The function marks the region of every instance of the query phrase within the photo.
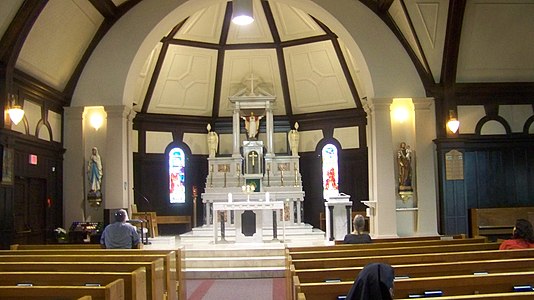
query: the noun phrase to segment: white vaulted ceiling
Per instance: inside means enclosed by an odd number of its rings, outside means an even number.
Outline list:
[[[232,115],[232,106],[228,98],[245,87],[245,79],[252,74],[259,79],[263,88],[276,97],[273,109],[274,115],[287,115],[289,109],[294,114],[298,114],[356,108],[358,103],[348,86],[355,83],[343,73],[342,60],[351,61],[350,57],[340,59],[332,41],[333,34],[329,34],[322,29],[320,23],[301,10],[289,6],[282,1],[271,1],[263,3],[259,0],[254,0],[254,22],[246,26],[239,26],[230,22],[229,27],[225,28],[228,5],[223,2],[202,9],[177,26],[177,30],[168,40],[168,47],[156,46],[155,54],[162,49],[166,52],[148,57],[145,70],[140,76],[139,81],[144,88],[138,92],[135,101],[137,110],[147,113],[227,117]],[[158,56],[160,60],[160,69],[148,67],[157,65]],[[152,79],[153,90],[148,88]],[[349,56],[349,52],[344,52],[344,56]],[[289,92],[284,94],[284,87]]]

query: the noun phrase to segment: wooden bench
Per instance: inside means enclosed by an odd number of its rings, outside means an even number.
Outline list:
[[[501,259],[466,261],[428,263],[418,264],[411,264],[393,265],[396,277],[411,277],[409,278],[443,275],[465,275],[484,272],[491,273],[497,273],[534,270],[534,256],[527,258]],[[295,270],[293,274],[299,277],[300,283],[311,282],[325,282],[330,280],[353,281],[357,277],[363,266],[358,267],[335,268],[319,269],[313,269]]]
[[[437,240],[410,242],[382,243],[370,244],[339,245],[333,246],[324,246],[324,248],[313,247],[314,250],[296,251],[292,251],[289,247],[289,255],[294,259],[318,258],[337,257],[343,257],[356,256],[361,255],[365,250],[365,253],[370,253],[378,251],[385,252],[385,251],[394,252],[399,254],[403,254],[403,251],[410,251],[406,249],[433,247],[436,249],[446,246],[455,245],[465,245],[486,243],[487,239],[484,237],[478,237],[476,238],[468,239],[446,240]]]
[[[159,216],[159,215],[155,218],[157,219],[157,223],[158,225],[165,224],[185,224],[186,226],[187,231],[191,231],[191,216]]]
[[[166,279],[164,259],[160,257],[140,256],[108,255],[37,255],[0,255],[0,270],[9,271],[18,271],[26,264],[38,266],[42,264],[41,268],[48,263],[68,263],[61,266],[61,271],[67,271],[66,265],[72,265],[68,271],[82,271],[85,272],[90,270],[81,268],[83,264],[90,264],[91,272],[119,270],[122,265],[132,265],[139,267],[143,263],[147,270],[147,278],[146,282],[148,299],[161,299],[165,298]],[[19,269],[14,269],[6,270],[8,267],[3,264],[7,262],[14,263],[20,265]]]
[[[471,299],[495,300],[507,300],[505,299],[514,300],[529,300],[534,299],[534,292],[510,292],[506,293],[497,293],[485,294],[467,295],[445,296],[439,297],[440,300],[450,300]],[[410,300],[414,298],[403,298],[397,300]]]
[[[91,296],[91,299],[100,299],[111,300],[124,299],[124,282],[122,279],[118,279],[105,286],[96,287],[78,286],[0,286],[0,294],[2,298],[17,299],[50,299],[50,300],[78,298],[87,296]]]
[[[14,244],[10,246],[11,250],[86,250],[94,251],[94,249],[98,249],[98,251],[114,251],[120,254],[126,253],[130,254],[133,253],[135,254],[144,253],[163,254],[173,250],[176,254],[175,265],[176,275],[175,277],[178,285],[177,289],[178,291],[178,299],[186,299],[186,281],[184,277],[185,271],[185,258],[183,254],[183,248],[180,247],[167,250],[143,249],[130,249],[126,250],[116,249],[101,249],[99,245],[89,244],[57,244],[35,245],[24,245]],[[172,299],[173,295],[172,294],[168,296]]]
[[[509,207],[505,208],[470,208],[471,230],[472,236],[482,236],[506,238],[510,237],[512,234],[512,230],[515,224],[516,220],[521,218],[534,222],[534,207]]]
[[[357,249],[365,249],[388,248],[420,246],[442,245],[453,244],[458,244],[481,243],[488,242],[487,238],[479,236],[479,237],[460,239],[440,239],[418,240],[402,240],[385,242],[379,241],[374,241],[373,243],[359,244],[341,244],[329,245],[311,246],[287,247],[287,248],[291,254],[300,253],[326,251],[333,251]]]
[[[407,298],[411,295],[420,295],[426,292],[440,290],[445,296],[458,295],[471,295],[481,293],[487,294],[490,293],[509,292],[513,290],[513,285],[520,285],[531,284],[534,280],[534,272],[513,272],[509,273],[501,273],[482,275],[469,275],[443,276],[395,280],[395,298]],[[334,300],[340,295],[346,295],[352,286],[354,281],[343,281],[341,282],[301,283],[296,288],[297,292],[303,292],[308,300]]]
[[[146,289],[146,272],[145,268],[138,268],[131,272],[44,272],[40,271],[26,272],[0,272],[0,286],[15,286],[18,284],[31,284],[34,286],[81,286],[97,284],[101,286],[105,286],[117,279],[123,279],[124,283],[124,293],[125,299],[147,300]]]
[[[399,255],[365,256],[359,257],[334,258],[294,260],[290,262],[295,265],[295,270],[304,269],[333,268],[345,267],[364,266],[369,263],[376,262],[381,262],[393,265],[438,262],[447,262],[477,260],[507,259],[530,257],[534,257],[534,249],[525,249],[521,250],[506,251],[496,250],[470,251],[452,252],[430,253],[409,254]]]
[[[472,251],[491,250],[498,250],[500,243],[473,243],[471,244],[445,245],[424,246],[418,247],[415,246],[409,247],[367,249],[360,249],[341,251],[343,250],[338,251],[324,252],[326,251],[308,253],[290,254],[293,262],[309,259],[315,259],[317,260],[322,259],[326,260],[331,259],[341,259],[345,258],[350,259],[355,257],[368,256],[400,255],[405,254],[420,254],[431,253],[454,252]]]

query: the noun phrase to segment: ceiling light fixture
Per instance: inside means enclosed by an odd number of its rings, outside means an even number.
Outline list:
[[[12,94],[10,96],[9,94],[10,102],[10,106],[7,111],[10,118],[12,122],[16,125],[18,125],[23,118],[24,116],[24,111],[21,106],[17,104],[18,97],[16,95]]]
[[[453,133],[455,133],[458,131],[460,124],[460,123],[456,117],[454,116],[454,112],[455,111],[451,110],[449,112],[449,121],[447,122],[447,126],[449,130]]]
[[[253,13],[253,5],[252,0],[232,0],[232,22],[238,25],[246,25],[250,24],[254,22]]]

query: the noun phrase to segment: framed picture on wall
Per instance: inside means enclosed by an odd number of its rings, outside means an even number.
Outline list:
[[[4,185],[11,185],[13,184],[14,176],[14,150],[5,146],[3,147],[2,160],[2,175],[1,184]]]

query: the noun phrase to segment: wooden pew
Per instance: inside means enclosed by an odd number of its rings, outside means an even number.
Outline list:
[[[374,262],[382,262],[390,264],[411,264],[420,263],[443,262],[465,261],[476,260],[484,260],[508,258],[515,258],[530,257],[534,256],[534,249],[523,249],[525,250],[504,251],[496,250],[441,253],[419,254],[398,255],[378,256],[370,256],[349,258],[331,259],[311,259],[292,261],[296,269],[336,268],[365,266],[366,264]]]
[[[0,257],[3,255],[38,255],[42,256],[55,255],[71,255],[98,256],[117,255],[140,256],[151,255],[151,257],[160,257],[164,259],[165,271],[165,289],[168,293],[168,300],[177,300],[179,292],[180,293],[185,296],[185,281],[183,277],[183,271],[181,268],[185,265],[179,263],[181,262],[176,260],[178,259],[182,260],[181,249],[173,250],[160,250],[128,249],[65,249],[57,250],[48,249],[44,250],[0,250]],[[181,271],[182,274],[178,275]]]
[[[141,267],[146,269],[146,290],[148,299],[157,300],[164,299],[164,264],[163,259],[160,258],[153,261],[143,262],[123,262],[119,263],[115,262],[97,262],[69,261],[65,262],[55,261],[46,262],[22,261],[0,262],[0,271],[11,272],[31,272],[38,271],[61,272],[130,272]]]
[[[125,299],[142,300],[146,300],[146,272],[145,268],[138,268],[131,272],[44,272],[40,271],[36,272],[0,272],[0,286],[15,286],[21,283],[29,283],[35,286],[84,286],[87,284],[98,284],[101,286],[105,286],[117,279],[123,279],[124,283],[124,293]]]
[[[336,257],[348,257],[361,255],[361,253],[376,253],[378,250],[382,253],[390,253],[405,254],[403,253],[413,252],[412,249],[429,249],[447,249],[443,247],[456,246],[458,247],[450,247],[450,249],[457,248],[461,248],[461,245],[477,245],[484,244],[487,246],[473,246],[476,247],[486,247],[498,249],[499,244],[491,243],[486,243],[486,239],[483,237],[477,237],[479,238],[470,239],[443,241],[406,242],[372,244],[342,245],[331,247],[328,249],[320,249],[316,251],[302,251],[294,252],[290,250],[290,254],[293,259],[321,258]],[[493,246],[489,246],[485,244],[493,244]]]
[[[433,245],[454,244],[461,244],[472,243],[487,242],[487,238],[479,236],[474,238],[441,238],[425,239],[421,240],[413,239],[408,240],[404,238],[400,238],[388,240],[375,240],[371,243],[361,244],[343,244],[327,245],[305,246],[288,246],[287,248],[293,253],[316,251],[327,251],[347,249],[378,248],[386,248],[401,247]]]
[[[534,257],[526,258],[504,259],[487,260],[429,263],[415,264],[393,265],[397,277],[403,276],[413,278],[443,275],[465,275],[483,272],[492,273],[497,273],[534,270]],[[337,268],[319,269],[313,269],[295,270],[294,275],[298,276],[301,283],[314,282],[324,282],[328,280],[354,281],[364,266],[358,267]]]
[[[471,299],[495,300],[529,300],[534,299],[534,292],[510,292],[508,293],[497,293],[485,294],[467,295],[445,296],[439,297],[440,300],[448,300]],[[414,298],[405,298],[397,300],[405,300],[412,299]]]
[[[53,249],[57,250],[58,249],[102,249],[100,245],[101,244],[37,244],[30,244],[32,245],[24,244],[11,244],[10,246],[10,250],[36,250]]]
[[[80,298],[80,297],[89,296],[93,299],[117,300],[124,299],[124,282],[122,279],[118,279],[105,286],[96,287],[78,286],[0,286],[0,294],[2,298],[17,299],[48,299],[52,300]]]
[[[183,254],[183,248],[180,247],[167,250],[145,249],[130,249],[126,250],[114,249],[101,249],[100,244],[56,244],[26,245],[14,244],[10,246],[10,250],[83,250],[116,251],[131,251],[125,253],[136,253],[147,252],[157,254],[161,254],[170,251],[175,251],[176,257],[176,275],[178,295],[178,299],[186,299],[186,281],[184,276],[185,272],[185,258]],[[168,296],[172,300],[173,294]]]
[[[530,220],[532,223],[534,215],[534,207],[504,207],[500,208],[470,208],[471,230],[472,236],[478,236],[482,235],[487,236],[511,236],[515,221],[520,218]]]
[[[407,298],[411,295],[420,295],[426,292],[440,290],[445,296],[460,295],[471,295],[481,293],[487,294],[490,293],[509,292],[513,290],[513,285],[518,285],[531,284],[534,280],[534,272],[512,272],[510,273],[501,273],[482,275],[468,275],[446,276],[415,278],[396,280],[394,290],[396,298]],[[296,288],[297,292],[303,292],[308,300],[334,300],[340,295],[346,295],[352,286],[354,281],[343,281],[341,282],[301,283]]]
[[[441,257],[444,253],[449,254],[457,252],[465,252],[469,253],[477,251],[489,251],[494,250],[498,251],[499,243],[481,243],[479,244],[456,245],[442,246],[416,247],[376,249],[370,249],[362,250],[360,254],[349,257],[317,258],[309,259],[292,259],[292,263],[294,264],[296,269],[317,268],[344,267],[361,265],[360,261],[366,257],[371,257],[375,261],[385,261],[377,258],[382,257],[388,258],[405,256],[426,257],[424,256],[434,254]],[[372,262],[372,260],[368,260],[368,262]]]

